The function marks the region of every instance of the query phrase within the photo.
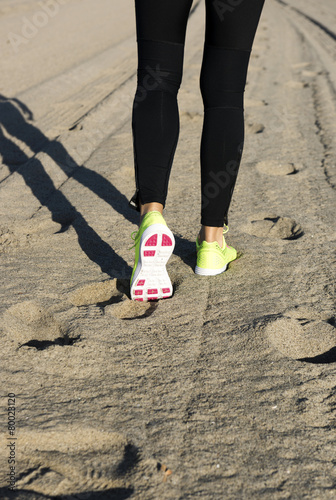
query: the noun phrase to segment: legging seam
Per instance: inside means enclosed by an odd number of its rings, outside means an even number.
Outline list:
[[[204,47],[210,47],[218,49],[233,50],[237,51],[250,52],[253,50],[251,49],[245,49],[233,47],[219,46],[215,45],[211,45],[207,43],[204,43]]]
[[[167,73],[168,71],[168,75],[163,75],[164,77],[171,76],[171,75],[176,77],[178,78],[182,78],[182,74],[181,72],[173,71],[166,67],[160,67],[160,69],[158,70],[153,70],[156,71],[161,77],[160,72]],[[143,68],[144,67],[139,67],[137,73],[144,72],[147,74],[148,74],[148,64],[147,67]]]
[[[149,41],[162,43],[176,45],[180,46],[184,46],[185,44],[183,43],[173,42],[161,40],[152,39],[144,38],[137,38],[136,41]]]
[[[147,93],[148,92],[164,92],[170,95],[174,95],[172,96],[176,97],[176,92],[174,91],[170,91],[166,89],[160,88],[157,88],[153,89],[148,89]],[[178,94],[178,91],[177,92]]]

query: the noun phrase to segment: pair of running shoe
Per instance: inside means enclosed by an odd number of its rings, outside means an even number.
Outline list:
[[[150,211],[143,218],[139,230],[134,233],[135,261],[130,283],[132,300],[143,301],[155,300],[165,298],[172,296],[173,290],[172,284],[166,269],[166,264],[172,253],[175,245],[175,240],[173,234],[168,227],[161,213],[157,211]],[[201,244],[196,238],[197,263],[195,269],[195,273],[199,275],[208,276],[220,274],[226,270],[228,263],[236,259],[237,253],[235,249],[227,245],[225,241],[224,234],[228,228],[223,233],[223,246],[221,248],[217,241],[210,243],[203,241]]]

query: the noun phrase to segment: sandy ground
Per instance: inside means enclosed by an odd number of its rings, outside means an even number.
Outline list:
[[[131,122],[131,107],[136,85],[136,54],[134,9],[132,0],[74,0],[51,2],[0,0],[0,147],[1,355],[2,405],[0,498],[26,499],[58,498],[77,499],[335,499],[336,321],[335,295],[336,205],[336,3],[332,0],[266,0],[251,58],[246,91],[246,143],[230,215],[229,242],[237,248],[240,256],[223,275],[206,278],[194,276],[195,253],[194,242],[200,223],[199,146],[203,114],[198,82],[204,32],[204,1],[195,1],[188,25],[183,83],[179,95],[181,130],[172,173],[165,217],[176,238],[176,247],[168,267],[175,289],[172,299],[149,304],[132,303],[127,293],[134,255],[130,235],[137,227],[137,215],[126,203],[134,191]],[[15,441],[16,492],[7,489],[10,448],[7,444]],[[7,393],[15,393],[16,427],[12,437],[7,429]]]

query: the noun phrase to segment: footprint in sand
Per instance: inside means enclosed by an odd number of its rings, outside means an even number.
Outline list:
[[[273,346],[286,356],[294,359],[303,360],[312,360],[328,353],[332,355],[336,359],[336,353],[332,354],[336,346],[336,337],[335,318],[327,314],[323,315],[311,308],[301,306],[288,311],[284,313],[284,317],[278,319],[266,326],[265,333]]]
[[[275,239],[295,239],[303,235],[303,231],[300,225],[292,218],[284,217],[274,215],[266,216],[262,216],[250,219],[250,223],[244,226],[244,231],[254,236]]]
[[[119,304],[105,308],[105,314],[109,314],[117,318],[126,320],[130,320],[146,318],[154,313],[158,306],[158,302],[145,302],[131,301],[128,297],[124,297],[124,300]]]
[[[301,168],[289,162],[282,163],[274,160],[266,160],[257,163],[256,168],[260,173],[265,174],[276,176],[281,176],[294,174]]]
[[[128,320],[144,318],[151,316],[158,306],[157,302],[135,302],[129,299],[129,280],[117,279],[104,280],[106,281],[92,283],[83,286],[75,290],[68,295],[68,301],[73,305],[78,307],[83,306],[96,305],[104,308],[104,313],[114,316],[116,318]]]
[[[263,132],[265,128],[263,124],[259,123],[247,123],[246,126],[246,132],[250,134],[256,134],[261,133]]]
[[[68,302],[77,307],[83,306],[96,305],[104,307],[109,304],[113,304],[119,302],[123,299],[124,290],[122,280],[114,279],[110,279],[99,282],[90,283],[80,287],[70,293],[67,298]]]
[[[41,214],[39,212],[35,216],[28,220],[21,220],[12,224],[11,227],[0,227],[0,251],[5,251],[9,246],[14,247],[25,245],[31,241],[37,240],[42,237],[47,238],[61,230],[62,225],[52,221],[49,214]]]
[[[1,229],[0,227],[0,252],[4,252],[8,246],[12,245],[17,243],[17,238],[14,234],[10,229],[6,227],[2,227]]]
[[[60,231],[62,227],[60,223],[55,222],[51,219],[50,214],[42,210],[36,213],[33,217],[25,221],[21,221],[15,225],[13,230],[18,234],[25,235],[37,235],[38,238],[42,236],[47,237]]]
[[[2,320],[2,327],[5,333],[18,346],[27,345],[39,348],[44,348],[52,344],[70,344],[74,339],[69,336],[69,331],[66,325],[60,323],[49,310],[36,301],[30,300],[16,304],[12,306],[4,312]]]
[[[198,120],[203,119],[203,114],[198,113],[200,112],[192,111],[182,111],[180,114],[181,117],[191,120]]]
[[[97,494],[104,491],[111,494],[110,498],[117,498],[118,489],[128,490],[125,486],[125,474],[129,474],[139,462],[139,453],[137,448],[121,434],[70,425],[66,427],[59,427],[50,431],[42,430],[35,431],[21,430],[18,434],[18,441],[20,445],[20,473],[16,486],[18,490],[32,491],[40,494],[53,496],[85,494],[87,492],[93,492]],[[5,475],[1,473],[1,486],[5,486],[6,482]],[[4,450],[7,436],[3,434],[1,438]],[[128,498],[127,494],[118,498]],[[129,494],[134,489],[129,488]],[[85,498],[94,498],[90,496]]]

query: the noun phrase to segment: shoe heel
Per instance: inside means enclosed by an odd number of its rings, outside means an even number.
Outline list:
[[[139,301],[148,301],[171,297],[173,292],[173,287],[166,269],[166,265],[173,251],[175,244],[175,240],[173,234],[165,224],[153,224],[146,229],[141,237],[139,261],[134,275],[131,287],[131,299]]]

